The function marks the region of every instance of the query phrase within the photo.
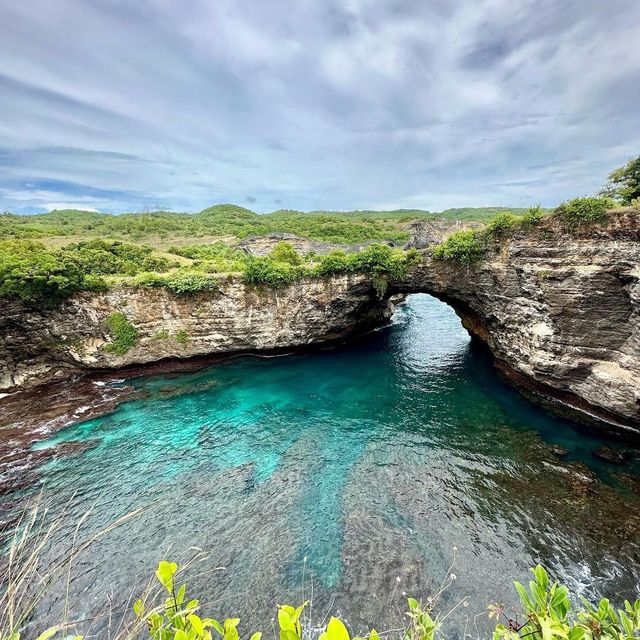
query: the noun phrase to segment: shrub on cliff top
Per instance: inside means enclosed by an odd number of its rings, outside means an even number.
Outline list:
[[[508,212],[500,212],[491,219],[487,227],[487,232],[491,234],[494,238],[502,238],[508,235],[518,226],[520,219],[512,213]]]
[[[313,274],[323,276],[356,273],[361,273],[373,276],[382,276],[394,278],[400,278],[405,275],[409,267],[420,260],[420,255],[414,248],[406,252],[385,245],[373,244],[358,252],[348,254],[342,251],[334,251],[323,257],[313,270]]]
[[[171,274],[164,279],[164,286],[176,295],[191,295],[203,292],[213,292],[218,291],[220,287],[219,282],[216,278],[202,273],[186,271],[180,271]]]
[[[483,239],[481,233],[471,230],[461,230],[452,234],[443,242],[432,248],[432,255],[435,259],[456,262],[466,266],[469,266],[481,260],[485,253],[485,244]]]
[[[606,210],[611,207],[613,203],[609,198],[601,197],[578,197],[562,203],[554,210],[553,215],[561,221],[566,228],[576,228],[583,225],[592,224],[597,224],[606,221],[607,217]]]
[[[85,276],[79,267],[64,254],[47,249],[42,243],[26,240],[11,240],[0,242],[0,296],[13,297],[27,302],[48,305],[53,304],[76,292],[97,286],[97,282],[85,283]]]
[[[134,285],[139,287],[150,288],[163,287],[177,295],[192,295],[203,292],[214,292],[219,290],[220,286],[218,279],[209,275],[195,271],[183,270],[166,275],[150,272],[145,272],[138,275],[134,281]]]
[[[521,217],[520,220],[521,224],[526,228],[535,226],[539,224],[542,220],[544,216],[540,203],[529,208]]]
[[[243,280],[249,284],[277,287],[293,283],[298,280],[307,272],[303,266],[298,266],[283,262],[276,261],[268,257],[250,257],[247,261],[243,276]]]
[[[294,266],[303,264],[303,259],[297,252],[291,243],[284,241],[279,241],[272,249],[269,255],[270,258],[277,262],[283,262]]]

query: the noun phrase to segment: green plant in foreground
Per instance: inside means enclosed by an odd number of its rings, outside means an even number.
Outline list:
[[[614,609],[606,598],[601,599],[597,607],[589,603],[585,598],[580,598],[584,608],[579,610],[572,616],[568,589],[557,582],[550,583],[547,571],[540,564],[531,570],[535,578],[529,582],[529,591],[519,582],[514,583],[523,608],[522,617],[515,613],[513,618],[508,616],[503,605],[490,605],[489,615],[497,620],[504,618],[506,623],[497,623],[493,635],[493,640],[519,640],[526,637],[532,640],[636,640],[640,629],[640,599],[633,604],[625,599],[624,610]]]
[[[116,312],[109,315],[105,321],[106,326],[115,339],[104,346],[104,350],[123,357],[135,344],[139,335],[138,331],[122,312]]]
[[[224,640],[239,640],[239,634],[237,628],[240,618],[228,618],[222,624],[215,619],[198,615],[200,606],[198,600],[186,598],[186,584],[177,587],[175,583],[175,577],[178,570],[178,564],[162,560],[159,564],[156,573],[156,577],[168,595],[163,604],[148,610],[143,601],[139,598],[134,604],[134,611],[138,619],[146,621],[150,636],[154,640],[211,640],[213,631]],[[259,631],[251,636],[249,640],[260,640],[262,635]]]

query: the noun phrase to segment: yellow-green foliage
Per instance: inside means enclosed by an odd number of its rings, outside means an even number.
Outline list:
[[[138,336],[138,331],[122,312],[116,312],[111,314],[106,318],[105,323],[110,333],[113,337],[113,340],[104,346],[105,351],[118,355],[123,356],[136,344]]]
[[[582,607],[573,611],[567,588],[555,582],[551,583],[544,568],[540,564],[531,570],[533,575],[528,590],[518,582],[514,583],[523,610],[506,616],[504,605],[489,605],[488,616],[496,620],[493,640],[521,640],[525,638],[532,640],[637,640],[640,629],[640,599],[633,603],[625,600],[623,609],[616,609],[604,598],[595,606],[582,598]],[[179,568],[175,563],[161,561],[155,574],[167,593],[167,597],[163,605],[149,610],[141,599],[133,605],[136,616],[147,623],[151,638],[166,640],[210,640],[214,637],[224,640],[239,640],[238,626],[240,618],[229,618],[221,622],[201,614],[199,601],[187,599],[185,583],[177,587],[174,581]],[[407,615],[410,623],[398,635],[405,640],[433,640],[446,637],[445,625],[446,613],[433,611],[434,601],[421,602],[409,597]],[[304,602],[301,606],[280,605],[277,615],[280,640],[301,640],[305,635],[303,624],[303,613],[309,602]],[[352,640],[352,636],[344,622],[332,616],[319,635],[319,640]],[[365,639],[380,640],[378,632],[373,628]],[[256,631],[249,640],[261,640],[262,633]],[[353,640],[366,640],[354,636]]]
[[[432,254],[435,259],[456,262],[466,266],[469,266],[479,261],[483,258],[485,251],[485,242],[483,236],[480,232],[471,230],[461,230],[452,234],[441,243],[432,248]]]
[[[0,297],[18,298],[24,301],[47,306],[55,303],[66,297],[84,289],[91,289],[101,287],[101,281],[97,279],[88,280],[79,266],[65,254],[48,250],[42,243],[26,240],[12,240],[0,242]]]
[[[205,292],[215,292],[219,290],[220,286],[218,279],[213,276],[190,269],[184,269],[166,275],[149,272],[140,274],[135,278],[133,282],[135,286],[147,288],[153,288],[164,287],[176,295],[183,296],[187,296]]]
[[[274,247],[270,253],[270,258],[277,262],[284,262],[294,266],[302,264],[303,260],[301,256],[296,251],[292,244],[286,241],[279,241]]]
[[[607,217],[606,211],[614,204],[609,198],[601,197],[580,197],[562,203],[553,212],[554,217],[560,219],[564,226],[570,229],[589,224],[598,224],[606,221]]]
[[[513,583],[520,599],[520,608],[507,610],[503,604],[492,604],[487,608],[488,616],[496,622],[492,640],[633,640],[637,640],[640,632],[640,599],[633,602],[625,600],[622,608],[615,608],[605,597],[595,605],[581,597],[581,606],[574,608],[568,589],[557,582],[551,582],[545,569],[539,565],[531,570],[533,576],[528,589],[518,582]],[[117,637],[121,640],[214,640],[240,640],[239,625],[241,620],[236,617],[220,620],[207,616],[198,600],[188,597],[186,583],[178,584],[179,567],[176,563],[164,560],[159,563],[155,576],[162,590],[160,602],[148,599],[152,589],[133,604],[134,618]],[[374,628],[364,637],[353,636],[344,622],[333,616],[321,629],[318,640],[380,640],[381,635],[386,638],[400,638],[404,640],[443,640],[447,637],[446,620],[450,612],[437,611],[439,596],[455,576],[448,574],[449,582],[445,582],[436,596],[421,602],[414,598],[408,598],[407,626],[380,635]],[[304,640],[317,625],[306,616],[308,601],[299,606],[281,605],[277,608],[278,640]],[[70,624],[50,629],[39,636],[38,640],[47,640],[58,634],[82,640],[82,636],[69,636]],[[22,628],[0,629],[0,640],[20,640]],[[248,640],[261,640],[263,634],[259,631],[249,635]]]

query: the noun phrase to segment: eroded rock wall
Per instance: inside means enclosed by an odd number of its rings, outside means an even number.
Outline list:
[[[110,369],[174,358],[240,352],[280,350],[344,338],[384,322],[392,313],[391,295],[428,292],[453,305],[466,328],[489,346],[500,368],[523,390],[578,412],[581,416],[640,434],[640,210],[628,209],[610,213],[608,224],[567,232],[553,219],[498,241],[482,262],[470,267],[431,259],[429,247],[443,229],[418,224],[412,246],[424,246],[423,261],[400,281],[392,282],[381,301],[371,280],[362,275],[336,276],[322,280],[309,279],[275,290],[244,285],[237,278],[224,281],[221,292],[182,298],[160,289],[115,288],[105,293],[77,295],[54,310],[36,311],[16,302],[3,301],[0,311],[0,390],[13,390],[90,369]],[[123,312],[140,333],[136,345],[122,357],[103,348],[113,337],[107,330],[105,319],[115,311]]]
[[[77,295],[53,310],[35,310],[17,302],[5,302],[0,313],[0,389],[8,390],[66,376],[78,370],[114,368],[172,358],[183,358],[208,354],[276,350],[335,340],[379,324],[392,314],[390,302],[378,298],[370,281],[360,274],[319,280],[304,280],[292,286],[276,289],[248,286],[235,279],[226,280],[219,292],[180,298],[163,289],[114,288],[105,293]],[[122,357],[103,349],[114,338],[107,329],[106,320],[113,312],[122,312],[140,333],[136,344]]]
[[[573,406],[584,413],[616,423],[640,425],[640,211],[622,210],[611,214],[609,224],[566,233],[556,221],[546,221],[535,230],[519,233],[497,244],[485,261],[471,267],[433,261],[429,258],[396,288],[403,291],[423,290],[437,295],[454,306],[468,329],[487,343],[499,363],[515,381],[542,393],[550,392],[557,401]]]

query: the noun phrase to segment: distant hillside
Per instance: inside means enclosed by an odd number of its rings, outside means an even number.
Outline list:
[[[273,232],[286,232],[313,239],[335,243],[357,243],[372,240],[403,242],[410,236],[403,228],[408,221],[434,217],[453,219],[486,221],[498,211],[510,210],[518,213],[522,209],[496,208],[476,208],[450,209],[441,213],[432,213],[424,210],[404,209],[389,211],[355,211],[339,212],[321,211],[301,212],[289,210],[280,210],[267,214],[259,214],[240,206],[229,204],[219,204],[195,213],[181,213],[162,211],[121,214],[117,215],[77,210],[57,210],[47,213],[32,215],[0,214],[0,238],[59,239],[58,244],[84,237],[96,237],[140,241],[162,245],[164,240],[175,240],[181,238],[201,238],[203,242],[212,238],[233,237],[240,239],[253,235],[263,235]]]

